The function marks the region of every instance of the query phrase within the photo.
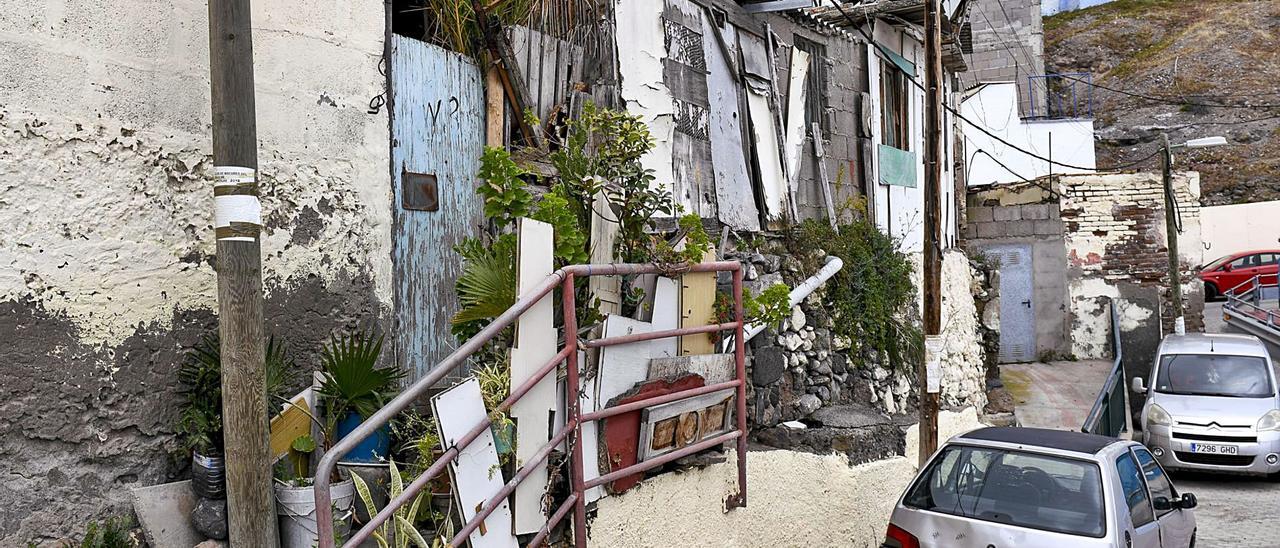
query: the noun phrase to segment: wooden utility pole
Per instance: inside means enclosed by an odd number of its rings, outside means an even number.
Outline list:
[[[1168,135],[1162,133],[1162,180],[1164,194],[1170,288],[1170,298],[1174,321],[1174,333],[1180,335],[1185,333],[1185,327],[1180,276],[1179,263],[1177,213],[1177,205],[1172,182],[1172,148],[1169,142]]]
[[[925,358],[918,368],[920,413],[919,434],[919,462],[922,467],[936,450],[938,441],[938,396],[941,373],[939,364],[941,320],[941,287],[940,283],[942,255],[941,232],[941,179],[942,175],[941,130],[943,91],[941,57],[940,0],[925,0],[925,89],[925,148],[923,157],[925,169],[924,200],[923,300],[924,304],[923,317],[925,341]]]
[[[210,63],[213,152],[216,179],[214,188],[219,317],[221,348],[223,419],[228,511],[229,544],[239,547],[273,547],[278,545],[277,520],[274,504],[271,462],[269,453],[263,334],[263,297],[259,233],[262,221],[258,194],[253,59],[251,33],[250,0],[209,0]]]

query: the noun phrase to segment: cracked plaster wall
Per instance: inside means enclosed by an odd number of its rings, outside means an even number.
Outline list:
[[[216,281],[212,219],[207,4],[191,0],[140,3],[0,0],[0,123],[0,355],[0,545],[78,536],[89,519],[127,510],[128,488],[173,480],[185,474],[185,457],[177,453],[172,433],[178,403],[174,373],[185,349],[216,327]],[[383,49],[384,15],[382,4],[256,1],[253,16],[260,175],[264,216],[263,255],[267,328],[291,343],[302,367],[311,368],[319,342],[337,327],[387,323],[391,306],[389,146],[386,109],[367,113],[369,101],[383,92],[384,80],[378,69]]]

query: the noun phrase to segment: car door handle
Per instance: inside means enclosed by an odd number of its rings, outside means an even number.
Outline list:
[[[1029,300],[1025,300],[1020,304],[1022,304],[1028,308],[1031,308],[1031,301]]]

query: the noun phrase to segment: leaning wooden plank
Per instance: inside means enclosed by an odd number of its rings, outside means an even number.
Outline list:
[[[516,340],[511,352],[511,391],[516,390],[557,354],[557,334],[554,324],[553,295],[547,294],[517,319]],[[550,426],[556,406],[556,381],[554,375],[547,375],[512,406],[510,414],[516,424],[516,442],[515,449],[517,462],[529,462],[550,438]],[[517,259],[517,291],[520,296],[527,294],[554,271],[554,232],[551,224],[521,217],[517,223],[518,242]],[[541,504],[547,492],[548,471],[544,465],[534,469],[515,491],[515,534],[536,533],[547,521]]]
[[[650,354],[650,340],[633,343],[604,347],[600,354],[600,365],[595,376],[584,389],[583,409],[587,411],[599,410],[614,398],[626,392],[646,379]],[[598,423],[586,422],[581,425],[582,436],[584,479],[589,480],[599,476],[602,468],[598,455],[599,451]],[[617,315],[609,315],[604,320],[603,337],[612,337],[652,332],[652,324]],[[595,501],[604,496],[604,490],[598,487],[588,490],[585,497],[588,502]]]
[[[787,217],[789,208],[787,204],[786,189],[787,184],[778,152],[777,136],[767,96],[753,88],[748,89],[748,106],[755,149],[765,205],[765,212],[770,228],[775,228]]]
[[[504,483],[494,439],[490,430],[486,429],[468,446],[458,448],[458,455],[449,466],[456,506],[464,522],[475,517],[486,502],[500,491]],[[432,409],[437,421],[440,439],[444,448],[456,447],[458,441],[487,416],[477,378],[469,377],[461,383],[431,398]],[[518,546],[517,539],[512,533],[512,516],[508,501],[504,500],[469,537],[472,548],[513,548]]]
[[[714,37],[704,41],[710,116],[710,146],[717,204],[717,214],[722,223],[737,230],[760,231],[759,213],[751,183],[743,141],[742,107],[739,102],[740,77],[737,72],[737,33],[734,26],[726,24],[724,29],[718,28],[711,17],[702,17],[702,35]]]
[[[680,328],[698,327],[714,323],[714,306],[716,287],[716,272],[699,272],[683,274],[680,298]],[[714,353],[713,336],[705,333],[699,333],[680,337],[680,355],[684,356]],[[709,249],[702,261],[715,261],[715,252]]]
[[[590,262],[594,264],[608,264],[614,262],[614,247],[619,231],[619,226],[611,209],[605,192],[601,189],[594,198],[591,210],[590,233]],[[616,314],[620,312],[622,299],[621,295],[620,280],[619,276],[592,276],[587,279],[592,296],[600,300],[599,307],[601,314]]]
[[[293,441],[300,436],[312,434],[312,418],[315,414],[314,407],[314,392],[310,387],[288,399],[290,403],[282,405],[281,412],[270,420],[269,446],[274,460],[278,460],[287,454]]]
[[[832,229],[837,228],[837,216],[834,205],[833,192],[826,168],[826,162],[823,144],[824,137],[819,122],[812,122],[811,131],[818,177],[817,182],[823,197],[829,223]]]
[[[786,172],[789,178],[787,189],[794,219],[796,214],[797,200],[797,190],[799,183],[800,165],[806,133],[805,120],[805,109],[807,94],[807,81],[810,57],[808,53],[796,47],[792,47],[790,77],[787,98],[785,145],[787,167]]]

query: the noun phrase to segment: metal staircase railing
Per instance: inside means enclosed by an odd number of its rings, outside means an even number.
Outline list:
[[[1118,437],[1125,431],[1126,425],[1125,415],[1127,407],[1125,384],[1122,363],[1123,351],[1120,334],[1117,308],[1114,299],[1110,305],[1111,335],[1114,352],[1114,362],[1111,370],[1081,429],[1082,432]]]
[[[1255,276],[1225,292],[1224,317],[1228,324],[1238,327],[1273,344],[1280,344],[1280,286],[1277,279],[1277,274],[1264,274]],[[1273,302],[1274,306],[1268,306],[1268,301]]]
[[[746,507],[746,387],[744,321],[742,298],[743,277],[740,262],[722,261],[683,266],[675,272],[733,272],[734,322],[651,332],[583,341],[578,341],[574,284],[575,278],[600,275],[669,274],[672,268],[651,264],[570,265],[551,274],[478,333],[332,447],[318,463],[314,487],[317,523],[332,523],[331,479],[340,458],[416,401],[427,395],[431,388],[558,286],[562,288],[564,347],[491,412],[506,411],[563,362],[566,366],[566,424],[527,462],[522,463],[512,478],[479,509],[451,540],[450,546],[460,546],[536,467],[542,466],[554,448],[569,439],[572,493],[551,513],[549,520],[527,545],[538,546],[570,511],[574,511],[574,543],[579,548],[586,547],[586,490],[630,475],[640,473],[731,440],[736,440],[738,493],[726,499],[726,508]],[[677,392],[585,413],[580,410],[578,349],[733,330],[736,373],[734,380]],[[583,471],[583,450],[580,433],[582,423],[731,388],[736,389],[736,430],[585,481]],[[347,541],[346,547],[358,546],[401,507],[409,503],[491,424],[487,416],[440,456],[433,465],[411,483]],[[319,527],[319,548],[335,548],[333,528]]]

